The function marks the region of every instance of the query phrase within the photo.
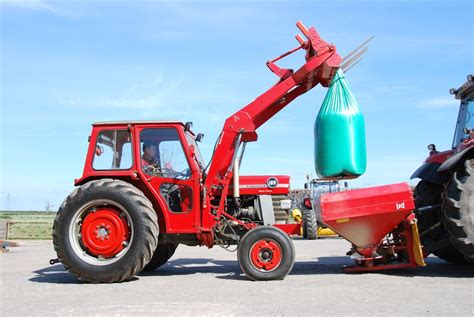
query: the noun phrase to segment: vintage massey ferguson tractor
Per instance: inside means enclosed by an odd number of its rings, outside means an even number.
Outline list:
[[[422,166],[415,171],[411,178],[421,178],[415,189],[416,204],[418,209],[417,216],[421,240],[426,254],[432,253],[447,261],[457,263],[474,263],[474,79],[472,74],[467,76],[467,82],[457,89],[450,89],[450,93],[456,97],[460,102],[458,117],[454,133],[452,149],[439,152],[434,144],[428,145],[429,155]]]
[[[178,244],[208,246],[218,245],[227,248],[234,244],[241,269],[252,280],[282,279],[290,272],[294,264],[295,252],[290,235],[299,234],[302,224],[288,222],[277,202],[288,193],[289,176],[239,176],[239,169],[246,144],[257,140],[256,130],[296,98],[318,85],[329,86],[337,69],[347,69],[360,55],[351,53],[344,62],[337,53],[335,46],[321,39],[314,28],[307,29],[298,21],[297,26],[307,39],[297,35],[299,46],[268,62],[267,67],[280,78],[277,83],[249,104],[228,118],[216,142],[210,162],[206,164],[200,153],[198,145],[203,135],[193,133],[191,124],[177,121],[133,121],[97,123],[93,125],[82,177],[75,180],[76,189],[61,204],[53,225],[53,243],[60,263],[81,280],[96,283],[125,281],[144,270],[152,270],[164,264],[172,256]],[[351,242],[353,246],[349,253],[357,264],[347,271],[367,271],[424,265],[413,211],[415,207],[411,189],[406,183],[321,195],[322,220],[335,231]],[[278,67],[275,62],[301,49],[306,52],[304,65],[295,71]],[[465,183],[459,171],[455,176],[457,183]]]
[[[143,270],[151,270],[165,263],[173,254],[178,244],[214,246],[238,245],[238,258],[241,268],[248,277],[255,280],[281,279],[292,269],[294,261],[294,248],[289,234],[298,234],[301,226],[297,223],[281,223],[274,199],[288,193],[289,176],[239,176],[239,168],[246,144],[257,140],[256,130],[296,98],[319,84],[327,87],[342,61],[335,46],[321,39],[314,28],[308,29],[299,21],[297,25],[306,38],[296,35],[299,46],[268,62],[267,67],[280,78],[277,83],[249,104],[228,118],[217,140],[210,162],[206,164],[201,156],[197,142],[202,139],[202,135],[193,133],[192,124],[175,121],[157,121],[143,122],[135,121],[95,123],[89,138],[89,147],[82,177],[75,181],[76,188],[61,205],[54,223],[53,234],[54,246],[60,262],[81,280],[92,282],[112,282],[128,280]],[[298,71],[278,67],[275,62],[301,49],[306,50],[305,63]]]

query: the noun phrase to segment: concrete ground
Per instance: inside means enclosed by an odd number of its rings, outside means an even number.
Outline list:
[[[261,282],[250,282],[241,272],[234,253],[230,253],[218,247],[209,250],[205,248],[180,246],[169,263],[151,274],[142,275],[129,282],[118,284],[92,284],[80,283],[59,264],[49,266],[48,259],[56,257],[50,241],[22,242],[20,246],[0,255],[1,275],[1,316],[55,315],[68,316],[102,316],[161,315],[182,316],[209,315],[213,316],[254,315],[282,316],[289,315],[431,315],[472,316],[474,312],[474,267],[452,265],[430,256],[427,268],[394,271],[382,273],[342,274],[342,266],[352,262],[344,255],[348,248],[348,243],[340,239],[326,239],[315,241],[295,240],[296,263],[292,272],[283,281]]]

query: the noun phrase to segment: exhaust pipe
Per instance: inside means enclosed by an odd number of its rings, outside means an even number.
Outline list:
[[[239,174],[240,160],[238,156],[236,156],[234,164],[233,179],[233,196],[236,203],[238,202],[240,195],[240,190],[239,186],[240,186],[239,178]]]

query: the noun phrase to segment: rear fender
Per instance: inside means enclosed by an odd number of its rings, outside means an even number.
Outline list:
[[[414,172],[410,178],[411,179],[419,178],[419,179],[433,183],[438,184],[443,184],[448,181],[448,176],[443,174],[439,174],[438,170],[441,164],[439,163],[432,162],[430,163],[426,163],[421,166]]]
[[[458,166],[458,165],[463,163],[465,160],[474,158],[474,146],[471,146],[457,153],[450,157],[442,164],[441,164],[437,170],[439,174],[440,173],[446,172],[452,170]]]

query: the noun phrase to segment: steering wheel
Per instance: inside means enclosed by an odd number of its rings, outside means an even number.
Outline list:
[[[189,177],[191,173],[189,172],[191,172],[189,168],[187,168],[180,172],[172,170],[173,169],[163,168],[161,170],[162,175],[163,174],[167,174],[171,175],[172,178],[175,178],[184,179]]]

